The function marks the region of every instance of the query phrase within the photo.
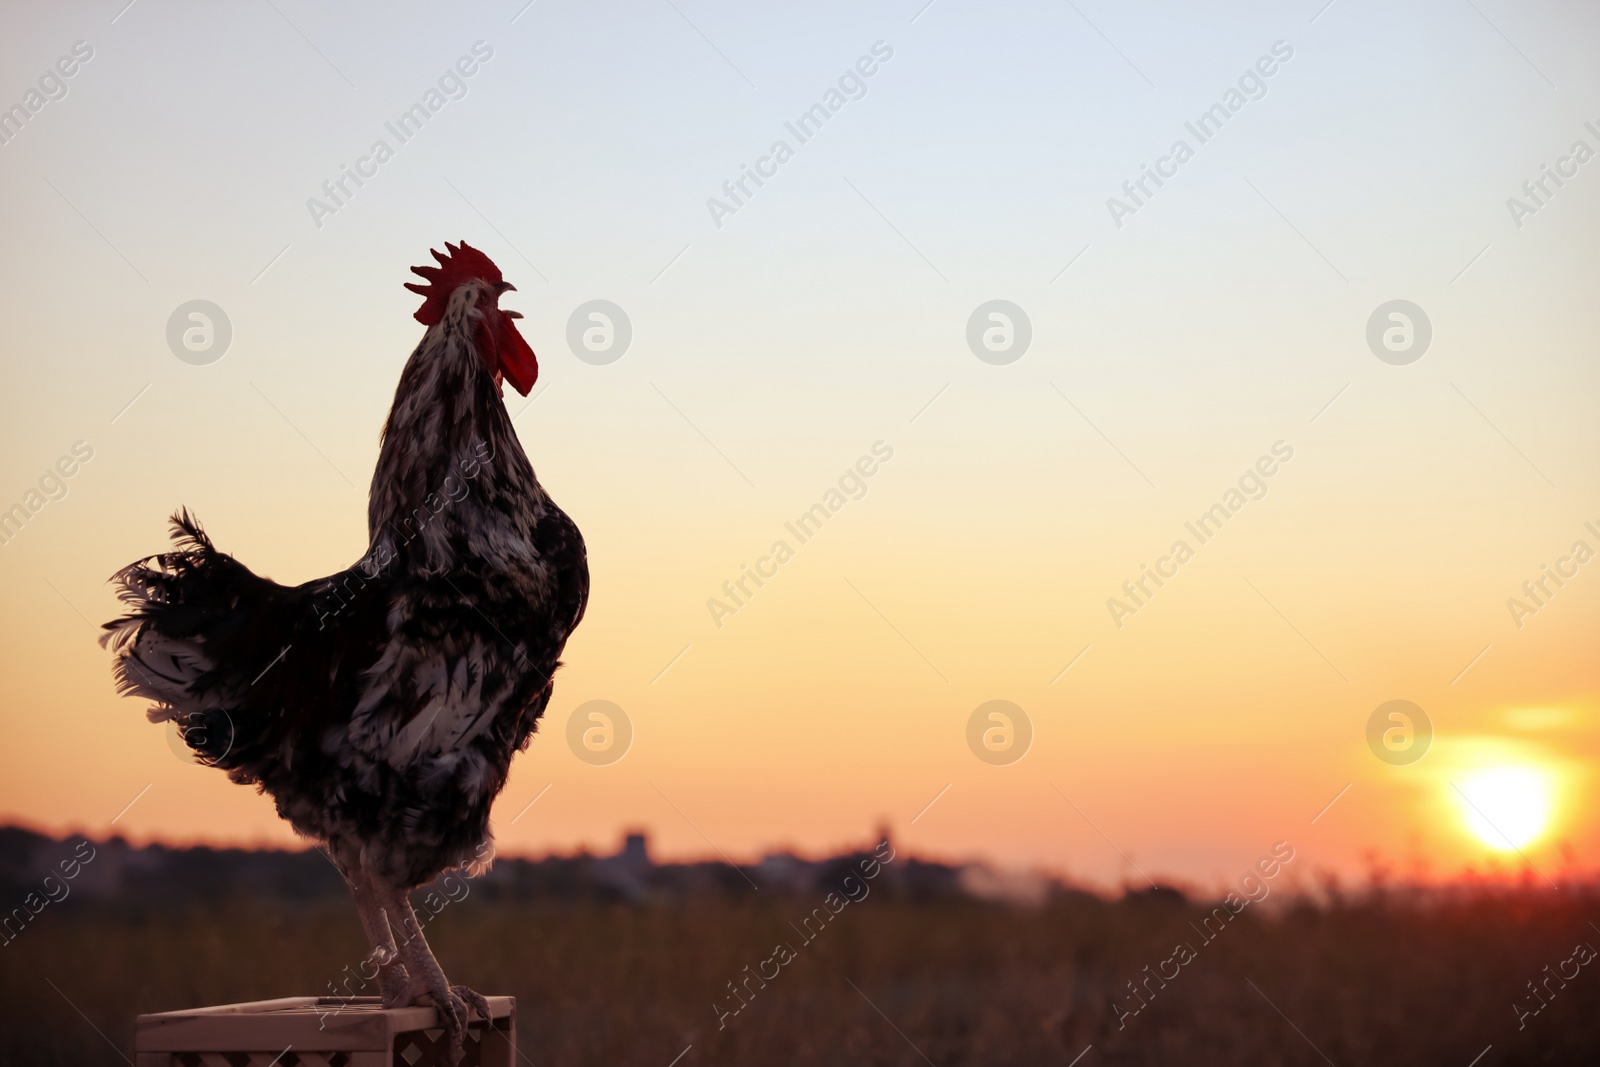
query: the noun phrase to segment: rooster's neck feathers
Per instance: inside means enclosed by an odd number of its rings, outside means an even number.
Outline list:
[[[534,523],[545,497],[513,429],[496,384],[474,340],[483,313],[478,304],[489,294],[485,283],[466,283],[455,290],[440,321],[430,327],[402,372],[371,485],[368,512],[369,535],[375,553],[420,551],[419,561],[425,570],[446,571],[469,540],[471,551],[497,557],[515,553],[522,534]]]

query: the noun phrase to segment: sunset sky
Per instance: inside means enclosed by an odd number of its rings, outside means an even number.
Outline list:
[[[1095,884],[1232,880],[1280,839],[1298,849],[1290,877],[1362,876],[1373,854],[1401,875],[1432,879],[1491,869],[1553,880],[1596,869],[1600,748],[1600,448],[1596,241],[1600,231],[1600,16],[1591,5],[1319,0],[1290,4],[824,3],[787,11],[689,0],[328,10],[296,0],[241,6],[115,1],[2,10],[0,106],[28,112],[0,146],[7,387],[0,395],[0,507],[27,515],[0,548],[0,673],[9,682],[0,755],[0,821],[141,840],[293,844],[269,801],[181,758],[136,701],[117,698],[95,628],[119,610],[106,577],[165,544],[167,515],[186,504],[223,548],[274,580],[293,584],[346,567],[365,551],[365,494],[399,369],[421,335],[406,269],[463,237],[497,260],[542,366],[533,401],[505,396],[540,480],[586,534],[594,589],[542,728],[494,809],[502,851],[612,850],[626,828],[647,828],[659,856],[752,859],[779,847],[812,853],[862,841],[882,823],[916,853],[1059,872]],[[599,699],[624,708],[634,740],[619,762],[585,763],[567,743],[573,709]],[[1020,761],[985,763],[968,745],[969,718],[993,699],[1022,707],[1034,736]],[[1396,699],[1422,708],[1434,737],[1419,762],[1386,763],[1367,742],[1374,709]],[[214,363],[184,362],[168,344],[168,318],[192,299],[222,308],[233,338]],[[1021,307],[1033,335],[1020,359],[989,363],[968,347],[969,317],[992,299]],[[581,360],[568,343],[569,317],[592,299],[624,309],[633,340],[612,363]],[[1423,309],[1433,336],[1419,359],[1370,347],[1368,319],[1392,300]],[[723,591],[781,541],[793,554],[738,605]],[[805,543],[787,529],[878,448]],[[1186,527],[1220,502],[1229,519],[1204,542]],[[819,103],[829,118],[803,140],[788,127]],[[416,104],[429,116],[402,141],[389,127]],[[1219,103],[1225,119],[1203,140],[1187,127]]]

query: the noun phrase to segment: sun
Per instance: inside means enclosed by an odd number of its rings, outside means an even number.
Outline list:
[[[1549,825],[1552,806],[1552,783],[1549,773],[1529,766],[1502,766],[1477,771],[1454,783],[1459,808],[1468,829],[1489,847],[1501,851],[1519,850],[1537,839]]]

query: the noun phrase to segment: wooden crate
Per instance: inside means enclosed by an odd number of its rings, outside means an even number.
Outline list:
[[[135,1039],[137,1067],[448,1067],[448,1044],[433,1007],[384,1009],[377,997],[336,998],[293,997],[138,1016]],[[492,1017],[488,1024],[474,1015],[469,1025],[461,1067],[512,1067],[516,1060],[513,996],[487,997]]]

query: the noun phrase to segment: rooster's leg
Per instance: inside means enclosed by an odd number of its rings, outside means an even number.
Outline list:
[[[364,871],[354,871],[351,884],[359,916],[372,950],[369,960],[376,966],[382,1001],[385,1007],[400,1006],[407,990],[409,976],[396,946],[388,919],[371,875]]]
[[[378,897],[388,914],[398,920],[401,937],[398,947],[409,975],[409,984],[401,1003],[429,1003],[435,1008],[450,1040],[452,1062],[459,1061],[464,1047],[465,1031],[470,1011],[475,1010],[486,1022],[490,1018],[488,1002],[484,997],[464,985],[450,985],[426,941],[409,900],[409,892],[402,888],[374,884]]]

